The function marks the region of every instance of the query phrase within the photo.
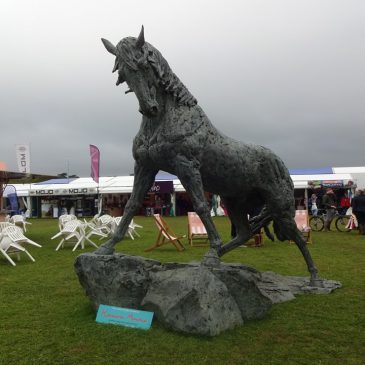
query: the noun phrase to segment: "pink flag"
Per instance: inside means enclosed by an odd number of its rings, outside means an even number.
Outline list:
[[[96,183],[99,183],[99,175],[100,157],[100,152],[98,148],[94,145],[90,145],[91,168],[91,176]]]

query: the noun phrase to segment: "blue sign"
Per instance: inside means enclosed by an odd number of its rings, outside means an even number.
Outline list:
[[[151,326],[153,316],[153,312],[144,311],[105,305],[101,304],[99,307],[97,314],[96,321],[100,323],[112,324],[148,330]]]

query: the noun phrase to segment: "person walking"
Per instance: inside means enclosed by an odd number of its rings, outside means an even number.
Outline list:
[[[331,188],[328,188],[322,200],[322,204],[326,211],[325,226],[324,224],[325,231],[330,231],[330,229],[331,223],[336,213],[336,198],[335,194]]]
[[[352,210],[357,219],[358,223],[359,234],[365,235],[365,195],[364,190],[358,190],[358,194],[352,199]]]

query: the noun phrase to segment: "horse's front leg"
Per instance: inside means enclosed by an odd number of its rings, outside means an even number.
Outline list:
[[[210,243],[211,249],[208,256],[213,258],[213,261],[219,258],[217,254],[223,244],[211,218],[209,206],[205,198],[201,175],[199,169],[199,162],[192,160],[190,160],[184,156],[178,156],[175,161],[175,170],[182,184],[189,195],[192,201],[194,209],[201,219],[206,229]]]
[[[152,185],[154,181],[157,171],[140,165],[136,163],[134,171],[134,182],[132,194],[125,207],[124,213],[122,219],[117,228],[112,238],[98,248],[95,252],[97,254],[114,254],[114,247],[117,242],[121,241],[127,232],[130,223],[133,218],[138,212],[139,209],[142,204],[145,195]]]

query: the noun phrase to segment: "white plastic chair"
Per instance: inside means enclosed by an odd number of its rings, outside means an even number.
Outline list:
[[[129,225],[128,230],[127,232],[131,239],[134,240],[134,234],[139,237],[140,237],[139,233],[137,232],[135,228],[143,228],[143,227],[139,225],[134,223],[133,218]],[[121,221],[122,220],[122,216],[118,216],[120,217],[114,217],[113,220],[111,227],[111,233],[113,233],[116,231],[117,227]]]
[[[61,231],[67,222],[73,220],[77,220],[77,217],[74,215],[68,214],[64,214],[59,217],[59,230]]]
[[[16,266],[15,262],[12,259],[9,255],[10,254],[15,253],[17,254],[18,262],[20,258],[19,253],[22,252],[26,253],[31,260],[31,261],[35,262],[35,260],[27,250],[22,246],[21,245],[14,242],[8,237],[3,235],[0,239],[0,251],[7,260],[14,266]]]
[[[61,246],[63,247],[65,241],[68,241],[72,239],[76,242],[72,250],[75,251],[80,244],[82,249],[84,249],[84,244],[85,240],[98,249],[98,246],[86,236],[85,232],[85,228],[86,224],[78,220],[69,220],[65,225],[62,230],[51,238],[52,239],[62,236],[62,239],[58,245],[55,250],[58,251]]]
[[[2,230],[9,226],[14,226],[14,224],[9,222],[0,222],[0,235],[2,231]]]
[[[22,228],[25,233],[26,231],[26,225],[29,224],[33,224],[31,223],[26,221],[25,217],[21,215],[12,215],[14,216],[10,217],[9,222],[14,224]]]
[[[110,235],[112,232],[112,227],[114,224],[114,220],[112,216],[106,214],[101,216],[95,217],[94,218],[95,225],[104,233],[108,235]]]
[[[9,225],[2,228],[0,235],[0,251],[8,260],[13,266],[16,266],[15,262],[10,258],[9,253],[17,253],[18,257],[18,261],[20,258],[19,253],[22,252],[26,253],[30,259],[34,262],[35,260],[23,245],[26,244],[30,244],[37,247],[42,247],[42,246],[26,237],[23,233],[21,228],[17,226],[13,225]]]
[[[109,236],[105,233],[103,231],[100,227],[96,226],[95,222],[92,220],[88,222],[84,219],[84,226],[86,237],[89,238],[94,235],[101,237],[100,238],[100,240],[106,237],[108,237]]]
[[[41,245],[31,240],[24,235],[20,227],[13,225],[4,228],[1,233],[2,237],[8,237],[10,238],[12,242],[19,244],[29,244],[33,245],[37,247],[42,247]]]
[[[142,228],[144,227],[140,225],[135,223],[133,219],[132,220],[129,226],[130,230],[131,228],[132,234],[138,235],[136,236],[140,237],[140,235],[136,230],[136,228]]]

